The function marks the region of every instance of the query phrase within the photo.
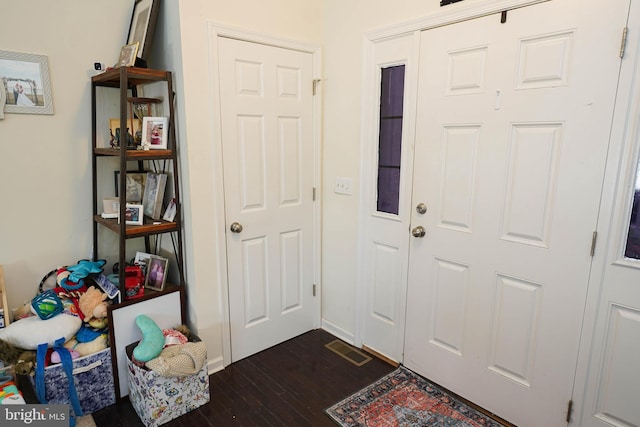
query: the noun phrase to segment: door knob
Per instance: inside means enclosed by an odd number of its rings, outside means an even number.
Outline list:
[[[416,211],[420,214],[425,214],[427,211],[427,207],[425,203],[419,203],[416,207]]]
[[[426,233],[426,229],[422,226],[418,226],[412,229],[412,235],[415,237],[420,238],[424,237]]]
[[[243,227],[240,223],[236,222],[233,222],[230,226],[230,228],[231,232],[235,233],[239,233],[243,231]]]

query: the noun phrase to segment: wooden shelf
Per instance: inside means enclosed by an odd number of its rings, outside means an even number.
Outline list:
[[[165,159],[173,159],[173,150],[140,150],[126,149],[126,157],[131,161]],[[122,154],[120,148],[94,148],[94,154],[98,156],[111,156],[118,157]]]
[[[181,291],[181,287],[179,285],[167,282],[164,287],[162,291],[157,291],[146,288],[144,290],[144,294],[142,297],[131,299],[124,299],[124,295],[122,295],[122,301],[116,304],[112,304],[108,306],[108,310],[112,311],[112,310],[116,309],[141,302],[147,300],[151,299],[167,294],[174,292]]]
[[[145,217],[143,225],[126,225],[126,239],[171,232],[178,231],[178,226],[176,222],[169,222],[161,220],[155,220]],[[120,225],[116,219],[107,219],[103,218],[99,215],[95,215],[93,220],[97,223],[102,225],[116,233],[120,233]],[[161,223],[159,224],[153,224],[155,223]]]
[[[121,81],[121,71],[125,72],[127,77],[129,86],[136,86],[154,81],[166,81],[168,72],[166,71],[143,68],[135,67],[124,67],[120,68],[115,68],[94,76],[92,78],[92,82],[97,86],[116,87],[120,87]]]

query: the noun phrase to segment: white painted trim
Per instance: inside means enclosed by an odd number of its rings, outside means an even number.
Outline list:
[[[220,311],[223,315],[222,338],[222,365],[226,366],[231,363],[231,337],[229,304],[226,235],[225,224],[225,207],[223,179],[221,118],[220,77],[218,68],[219,58],[218,38],[223,37],[308,53],[312,55],[313,79],[321,79],[321,46],[271,36],[263,34],[230,27],[213,22],[207,22],[209,83],[211,104],[211,132],[213,136],[214,168],[215,179],[213,197],[218,220],[214,224],[216,236],[222,236],[214,241],[217,246],[217,263],[220,268],[217,279],[220,292]],[[314,282],[317,286],[314,320],[314,327],[320,327],[321,323],[321,191],[321,143],[322,139],[321,124],[321,91],[318,91],[313,100],[314,187],[316,187],[316,202],[314,206],[313,231],[313,271]]]
[[[393,37],[415,31],[427,30],[433,28],[501,12],[545,2],[551,0],[489,0],[468,6],[462,3],[456,5],[452,5],[428,16],[372,31],[365,34],[366,39],[373,41]]]
[[[590,368],[597,365],[595,361],[602,360],[604,349],[596,335],[603,319],[598,319],[599,309],[605,284],[605,275],[608,265],[616,263],[620,258],[621,247],[624,243],[630,212],[630,199],[620,194],[629,183],[633,186],[633,179],[628,176],[633,173],[640,148],[640,38],[637,34],[627,40],[625,56],[622,61],[610,137],[597,225],[598,241],[592,263],[589,282],[574,384],[574,417],[572,424],[578,426],[591,426],[595,422],[589,410],[596,407],[595,395],[586,393],[590,376]],[[640,19],[640,2],[632,0],[627,26],[635,29]]]
[[[210,358],[207,362],[208,375],[211,375],[224,369],[223,357],[222,356],[218,356],[218,357],[211,359]]]
[[[323,318],[322,323],[322,329],[342,340],[346,342],[359,348],[361,347],[361,344],[358,344],[355,342],[354,335],[346,330],[330,322]]]

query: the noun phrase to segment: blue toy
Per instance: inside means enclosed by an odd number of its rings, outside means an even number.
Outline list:
[[[88,277],[91,274],[98,274],[104,272],[102,267],[106,264],[106,260],[91,261],[87,260],[81,260],[75,265],[66,267],[66,270],[70,272],[68,276],[60,280],[60,286],[68,290],[75,290],[84,286],[84,278]]]

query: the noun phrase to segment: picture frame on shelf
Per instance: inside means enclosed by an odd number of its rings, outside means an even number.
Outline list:
[[[142,132],[142,138],[141,143],[144,148],[155,149],[167,149],[168,147],[167,141],[168,131],[168,117],[143,117]]]
[[[177,211],[177,206],[175,198],[171,198],[166,209],[164,214],[162,218],[164,221],[173,222],[175,218]]]
[[[5,88],[5,100],[4,113],[37,114],[54,114],[48,63],[48,57],[43,55],[6,51],[0,50],[0,82]]]
[[[143,205],[139,204],[133,204],[127,203],[125,209],[125,223],[128,225],[143,225],[144,217],[143,209],[144,209]]]
[[[128,171],[126,175],[126,202],[135,203],[142,203],[144,195],[145,185],[147,177],[147,171]],[[115,196],[119,198],[120,190],[120,170],[114,171],[115,191]]]
[[[159,0],[136,0],[134,4],[130,26],[127,40],[127,44],[138,43],[137,57],[144,60],[148,59],[150,53],[158,15],[159,7]]]
[[[133,147],[140,144],[142,136],[142,122],[140,119],[131,117],[127,119],[126,127],[128,132],[126,140],[126,146]],[[113,148],[119,148],[122,139],[120,135],[120,119],[114,118],[109,119],[109,128],[110,146]]]
[[[129,67],[134,65],[137,57],[137,51],[140,43],[136,42],[134,43],[125,45],[121,49],[120,56],[118,62],[114,68],[125,67]]]
[[[144,212],[145,215],[155,220],[160,219],[161,212],[167,178],[167,174],[148,172],[146,180],[143,198]]]
[[[157,291],[161,291],[164,289],[169,261],[167,258],[160,257],[155,255],[151,255],[148,260],[147,265],[147,273],[145,277],[145,288]]]
[[[138,251],[134,259],[133,264],[136,265],[140,266],[143,275],[146,279],[147,267],[150,257],[153,255],[148,253]]]

